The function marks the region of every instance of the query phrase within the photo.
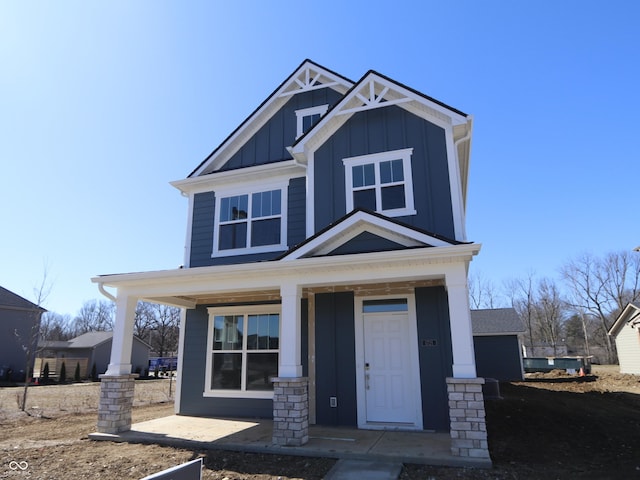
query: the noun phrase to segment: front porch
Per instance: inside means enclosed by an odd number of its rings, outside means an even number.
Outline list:
[[[305,445],[281,447],[272,443],[273,421],[262,419],[253,420],[208,418],[173,415],[131,425],[131,430],[115,434],[93,433],[88,436],[93,440],[159,444],[185,448],[198,448],[287,455],[383,461],[432,465],[439,466],[491,468],[490,458],[463,457],[452,454],[450,434],[445,433],[411,432],[369,430],[340,427],[309,426],[309,440]]]

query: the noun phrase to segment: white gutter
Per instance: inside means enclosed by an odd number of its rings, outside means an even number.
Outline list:
[[[115,303],[117,298],[105,290],[104,285],[104,283],[100,282],[102,283],[98,283],[98,288],[101,293],[106,297]]]

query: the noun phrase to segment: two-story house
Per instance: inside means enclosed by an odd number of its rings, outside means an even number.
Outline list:
[[[480,245],[466,241],[465,212],[472,120],[469,115],[371,70],[354,82],[307,59],[185,179],[171,183],[188,199],[188,226],[184,269],[100,276],[92,280],[118,304],[111,363],[103,380],[103,390],[131,388],[129,363],[135,306],[138,299],[182,306],[176,412],[183,415],[274,418],[274,442],[283,445],[305,444],[308,424],[353,426],[362,429],[451,430],[454,454],[488,458],[481,379],[477,378],[468,298],[467,269]],[[109,433],[129,428],[127,410],[108,418],[108,406],[101,406],[99,430]],[[112,295],[104,287],[117,289]]]

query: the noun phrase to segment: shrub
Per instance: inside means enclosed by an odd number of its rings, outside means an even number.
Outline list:
[[[77,362],[74,374],[74,381],[76,382],[80,382],[81,379],[80,374],[80,367],[79,362]]]
[[[94,362],[92,366],[91,373],[91,378],[93,382],[98,381],[97,368],[95,362]]]
[[[50,372],[50,368],[48,362],[45,362],[45,363],[42,374],[43,383],[46,383],[49,379]]]
[[[61,383],[61,384],[66,382],[66,366],[64,362],[62,362],[59,375],[59,383]]]

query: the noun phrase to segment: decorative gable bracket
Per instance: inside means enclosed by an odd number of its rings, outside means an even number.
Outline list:
[[[371,78],[360,84],[358,89],[352,92],[352,99],[341,109],[337,113],[337,115],[349,114],[374,108],[393,105],[412,101],[413,99],[405,95],[396,90],[391,90],[390,86],[381,84],[375,78]]]
[[[309,65],[302,69],[292,80],[290,84],[278,97],[287,97],[299,93],[334,86],[340,85],[340,84],[327,76],[318,69],[314,69]]]

